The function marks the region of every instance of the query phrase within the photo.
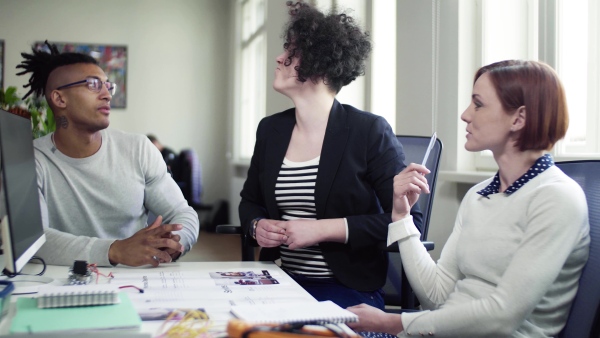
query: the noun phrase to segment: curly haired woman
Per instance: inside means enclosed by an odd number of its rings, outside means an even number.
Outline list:
[[[377,247],[387,239],[387,226],[391,221],[393,177],[405,167],[402,148],[388,123],[381,117],[338,102],[334,97],[342,88],[364,73],[365,62],[371,50],[369,36],[346,14],[325,14],[303,3],[290,4],[290,19],[284,33],[284,52],[276,58],[277,65],[273,86],[275,90],[291,99],[295,107],[263,119],[258,127],[254,152],[241,197],[239,212],[244,234],[262,247],[261,258],[281,258],[281,267],[318,300],[331,300],[343,307],[364,303],[380,308],[384,306],[382,288],[386,280],[387,254]],[[417,225],[421,225],[422,213],[417,209],[411,212]]]

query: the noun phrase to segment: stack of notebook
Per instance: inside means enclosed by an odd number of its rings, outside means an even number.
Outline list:
[[[82,332],[102,330],[139,330],[142,321],[126,293],[118,292],[115,298],[104,290],[98,290],[77,286],[78,292],[65,289],[63,294],[54,292],[54,294],[42,293],[36,298],[18,298],[16,306],[16,313],[11,323],[10,333],[39,333]]]

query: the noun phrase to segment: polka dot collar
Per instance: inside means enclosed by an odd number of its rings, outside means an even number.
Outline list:
[[[522,176],[518,179],[509,187],[503,192],[507,195],[509,195],[515,192],[519,189],[529,181],[555,164],[552,157],[550,154],[546,154],[539,158],[538,158],[531,168]],[[492,181],[487,187],[477,192],[479,194],[485,197],[487,197],[492,194],[498,193],[500,187],[499,172],[497,172]]]

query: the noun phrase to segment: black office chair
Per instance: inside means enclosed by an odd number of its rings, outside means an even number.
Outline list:
[[[197,154],[192,148],[188,149],[184,149],[180,152],[176,167],[177,169],[173,171],[173,176],[175,180],[180,187],[185,198],[188,202],[188,204],[196,209],[201,209],[202,204],[201,201],[202,190],[201,167]]]
[[[173,177],[181,189],[183,194],[189,205],[199,212],[206,212],[205,216],[201,221],[201,228],[210,232],[216,231],[217,224],[229,223],[229,206],[226,200],[220,199],[211,204],[207,204],[202,202],[203,185],[202,180],[201,165],[195,150],[188,148],[181,151],[174,167],[173,173]]]
[[[389,261],[387,279],[384,288],[385,293],[384,300],[387,310],[394,312],[400,307],[399,311],[413,310],[417,308],[417,300],[403,271],[401,259],[398,253],[398,246],[395,242],[393,245],[384,249],[389,252]],[[428,251],[434,250],[434,243],[426,241],[428,233],[429,225],[431,214],[441,155],[443,147],[441,140],[437,139],[435,144],[429,155],[426,166],[431,172],[426,176],[430,189],[431,194],[421,194],[418,201],[420,209],[423,214],[423,221],[421,235],[421,240]],[[406,164],[413,163],[421,164],[425,153],[430,141],[430,137],[420,136],[410,136],[398,135],[397,137],[403,147]]]
[[[590,245],[589,258],[580,278],[578,291],[571,308],[568,320],[565,327],[558,336],[562,338],[578,337],[585,338],[600,338],[600,173],[600,160],[583,160],[577,161],[556,162],[556,165],[566,174],[580,184],[585,192],[588,206],[591,240]]]

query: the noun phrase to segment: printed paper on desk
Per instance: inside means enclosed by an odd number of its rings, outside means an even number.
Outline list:
[[[206,272],[202,274],[176,271],[176,272],[146,272],[142,275],[138,274],[117,274],[110,282],[111,284],[122,285],[132,284],[144,289],[162,289],[203,288],[217,285],[274,285],[289,284],[289,282],[284,281],[274,278],[277,274],[272,274],[266,270],[261,271],[244,271],[246,272],[237,271],[231,273],[240,274],[237,276],[231,276],[225,277],[220,274],[225,272]],[[247,277],[240,278],[242,273],[247,274]],[[219,276],[218,279],[210,275]],[[254,277],[250,277],[252,273]]]
[[[270,276],[277,277],[280,275],[278,271],[264,270],[250,271],[237,269],[239,270],[206,271],[144,271],[143,274],[149,279],[172,278],[195,279],[214,279],[218,277],[231,277],[236,278],[255,276],[259,277]],[[116,279],[130,279],[140,277],[141,273],[131,272],[133,273],[119,272],[114,274]],[[228,274],[231,276],[224,275],[222,274]]]
[[[148,290],[146,293],[128,294],[139,314],[150,311],[153,308],[195,308],[200,307],[204,308],[212,320],[227,320],[232,317],[230,310],[232,305],[283,304],[301,302],[314,302],[314,298],[304,291],[285,286],[283,292],[277,291],[266,292],[252,291],[254,289],[270,288],[270,286],[252,287],[244,287],[238,286],[237,289],[231,290],[235,287],[224,286],[222,290],[211,288],[207,290],[194,289],[168,290]],[[230,292],[219,292],[226,290]]]
[[[273,278],[245,278],[243,279],[229,279],[215,280],[215,284],[220,285],[230,285],[249,286],[272,285],[277,285],[281,283]]]
[[[231,286],[223,285],[203,288],[185,289],[178,289],[174,288],[164,289],[148,289],[143,293],[130,293],[129,296],[134,303],[139,303],[148,304],[160,302],[165,302],[186,301],[192,299],[200,299],[204,301],[221,300],[226,300],[232,302],[236,302],[242,300],[259,303],[272,299],[287,299],[291,301],[295,299],[313,300],[315,299],[303,290],[299,290],[291,286],[270,285],[258,286]]]
[[[218,279],[225,278],[229,279],[231,278],[235,279],[262,278],[268,278],[279,275],[277,273],[273,273],[268,270],[254,271],[241,271],[237,270],[237,271],[210,272],[209,273],[210,277],[214,279]]]

